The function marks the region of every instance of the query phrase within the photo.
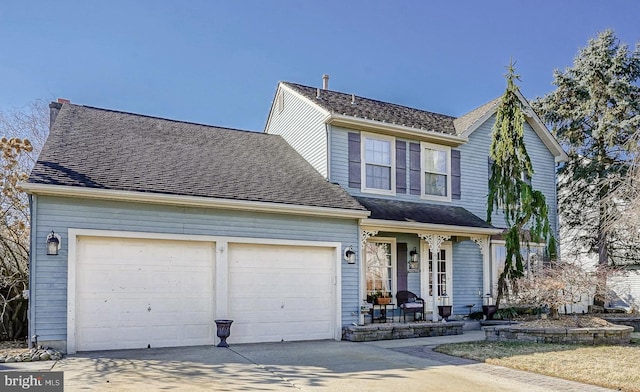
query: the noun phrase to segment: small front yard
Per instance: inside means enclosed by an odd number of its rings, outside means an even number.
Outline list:
[[[439,346],[434,350],[443,353],[515,369],[527,371],[628,392],[640,392],[640,372],[637,365],[640,361],[640,333],[633,333],[630,346],[588,346],[526,343],[504,343],[476,342],[449,344]]]

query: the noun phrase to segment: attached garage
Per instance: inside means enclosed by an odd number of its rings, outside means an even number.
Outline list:
[[[68,352],[119,349],[200,345],[213,345],[217,342],[215,319],[226,318],[234,320],[230,343],[241,343],[333,339],[340,339],[339,279],[337,275],[340,243],[194,236],[88,230],[70,230],[71,243],[68,288]]]
[[[78,237],[77,243],[76,318],[75,324],[76,338],[76,349],[80,351],[114,349],[178,346],[212,344],[214,337],[214,287],[215,243],[204,242],[102,237]]]
[[[238,343],[328,339],[334,338],[336,293],[335,276],[336,254],[334,249],[326,247],[258,245],[254,244],[229,244],[229,318],[236,320],[233,325],[233,341]]]
[[[29,336],[44,345],[71,353],[79,351],[217,344],[215,319],[234,319],[229,343],[326,339],[341,339],[341,327],[358,320],[359,265],[346,262],[344,255],[349,246],[357,250],[360,237],[357,224],[370,213],[342,187],[329,181],[280,136],[191,123],[66,103],[50,103],[51,125],[47,141],[23,188],[31,195],[31,241],[29,273]],[[59,240],[47,245],[48,237]]]

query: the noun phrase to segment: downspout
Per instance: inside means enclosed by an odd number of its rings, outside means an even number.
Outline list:
[[[30,241],[29,264],[29,291],[28,306],[29,310],[28,315],[28,336],[29,348],[33,343],[32,337],[37,334],[35,328],[36,324],[35,299],[35,286],[36,264],[35,260],[36,250],[36,241],[37,223],[35,211],[37,210],[37,199],[36,195],[29,195],[30,213]]]

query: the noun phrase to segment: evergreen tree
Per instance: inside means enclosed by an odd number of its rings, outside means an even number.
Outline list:
[[[567,256],[597,255],[599,265],[616,265],[640,262],[640,243],[637,236],[630,235],[638,230],[619,218],[629,203],[621,197],[610,197],[614,193],[622,195],[618,188],[627,184],[625,178],[638,148],[638,141],[632,136],[638,132],[640,124],[640,46],[632,51],[618,40],[612,31],[608,30],[599,34],[597,38],[589,40],[588,45],[579,51],[573,66],[563,71],[554,70],[554,83],[557,89],[535,102],[536,111],[541,115],[568,152],[569,160],[559,168],[558,196],[563,241],[572,246]]]
[[[532,165],[524,143],[524,126],[525,120],[523,104],[516,82],[520,77],[515,73],[514,64],[510,63],[506,76],[507,87],[497,107],[496,120],[492,130],[492,143],[490,149],[490,157],[493,161],[489,183],[487,219],[490,223],[494,208],[503,210],[505,221],[507,225],[505,236],[506,259],[504,269],[499,277],[496,305],[500,304],[502,297],[509,294],[510,290],[517,291],[516,282],[523,274],[524,268],[522,255],[520,251],[522,242],[528,246],[529,241],[540,242],[549,242],[549,251],[556,252],[548,218],[548,209],[544,195],[535,189],[525,180],[532,177],[533,173]]]

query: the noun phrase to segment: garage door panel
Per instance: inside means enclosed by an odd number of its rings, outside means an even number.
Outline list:
[[[213,317],[215,247],[214,243],[200,242],[94,237],[79,237],[78,243],[76,295],[76,347],[78,351],[123,348],[178,346],[186,344],[210,344],[214,343]],[[194,337],[186,331],[199,331]]]
[[[232,329],[231,342],[250,342],[292,340],[325,339],[333,338],[335,324],[336,288],[334,283],[336,262],[334,248],[243,244],[229,244],[229,317],[235,320]],[[310,327],[303,327],[309,321]]]

